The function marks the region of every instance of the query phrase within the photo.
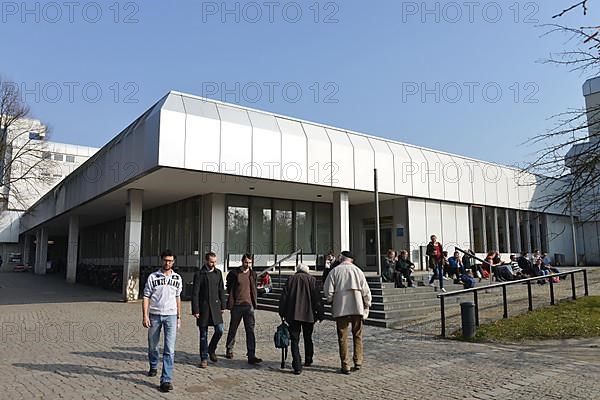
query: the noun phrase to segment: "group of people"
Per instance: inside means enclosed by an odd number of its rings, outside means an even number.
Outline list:
[[[233,359],[236,334],[242,320],[245,329],[248,364],[256,365],[263,361],[256,356],[255,315],[258,293],[271,291],[271,284],[267,274],[262,274],[260,280],[252,267],[253,259],[251,254],[243,254],[240,267],[229,270],[224,283],[222,272],[217,267],[217,254],[210,252],[205,255],[204,265],[194,274],[191,310],[199,330],[200,368],[208,368],[209,360],[214,363],[218,362],[216,351],[220,340],[224,333],[224,311],[230,310],[230,320],[226,343],[226,359]],[[142,324],[148,331],[148,349],[149,369],[147,375],[151,377],[158,375],[160,333],[164,329],[164,342],[162,360],[162,370],[159,389],[164,393],[173,390],[172,378],[177,330],[181,327],[181,295],[183,284],[181,276],[172,270],[176,256],[169,250],[165,250],[161,255],[162,267],[148,277],[143,293]],[[360,370],[363,360],[362,340],[363,320],[367,318],[371,302],[371,293],[364,274],[360,268],[353,264],[354,257],[350,251],[343,251],[334,266],[332,262],[322,286],[324,301],[331,304],[331,312],[336,324],[341,365],[340,373],[349,374],[351,370]],[[282,292],[279,305],[279,315],[289,326],[293,369],[295,374],[301,374],[303,366],[308,367],[313,364],[314,351],[312,336],[314,324],[325,317],[320,285],[304,264],[299,264],[294,275],[289,278]],[[351,368],[348,345],[349,331],[352,332],[354,351]],[[304,338],[305,361],[303,365],[299,349],[300,333]],[[214,331],[209,343],[208,328],[212,326]]]
[[[410,260],[408,256],[408,251],[402,249],[399,254],[393,249],[389,249],[387,252],[387,256],[383,263],[382,270],[382,280],[385,282],[393,282],[396,288],[414,287],[413,272],[416,266]],[[406,286],[404,283],[406,280]]]

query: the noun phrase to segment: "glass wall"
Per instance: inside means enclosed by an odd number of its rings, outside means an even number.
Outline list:
[[[486,246],[486,251],[497,250],[495,243],[494,245],[495,239],[495,229],[496,223],[495,225],[494,209],[490,207],[485,207],[485,222],[486,242],[487,248]]]
[[[275,253],[278,254],[286,255],[294,251],[293,247],[293,215],[292,200],[274,200],[275,233]]]
[[[248,198],[241,196],[228,196],[227,217],[227,239],[228,253],[233,254],[242,254],[249,251],[249,238],[248,233],[249,219]]]
[[[471,206],[472,216],[472,224],[473,236],[472,241],[473,251],[480,253],[485,252],[484,235],[484,226],[483,207],[475,206]]]
[[[497,216],[498,238],[499,242],[499,246],[498,251],[502,253],[509,252],[506,231],[507,227],[506,220],[506,211],[508,210],[502,209],[496,209]]]
[[[272,219],[272,200],[267,198],[252,197],[250,198],[251,208],[251,253],[256,254],[272,254],[273,250]]]
[[[519,227],[515,210],[508,210],[509,216],[509,226],[510,248],[511,253],[520,253],[521,249],[519,248],[521,247],[518,239],[519,239],[517,235]]]
[[[306,253],[312,254],[314,250],[313,249],[313,204],[308,202],[296,202],[296,248],[301,249]]]
[[[227,199],[227,254],[239,254],[248,251],[254,254],[273,254],[286,255],[301,247],[304,253],[311,254],[324,254],[332,248],[332,205],[327,203],[318,203],[266,198],[229,195]]]

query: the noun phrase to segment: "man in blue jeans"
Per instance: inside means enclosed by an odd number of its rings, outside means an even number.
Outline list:
[[[216,253],[210,252],[205,255],[205,263],[199,271],[195,273],[192,300],[192,313],[196,319],[200,335],[200,368],[207,368],[209,356],[212,362],[217,362],[216,349],[219,341],[223,334],[224,328],[222,315],[226,307],[224,286],[222,272],[216,268],[217,260]],[[208,326],[214,326],[214,332],[209,345],[208,340]]]
[[[148,277],[144,290],[143,307],[143,326],[148,329],[148,355],[150,367],[147,375],[151,377],[156,376],[159,357],[158,347],[160,338],[160,332],[164,327],[164,342],[162,366],[162,372],[160,380],[160,389],[163,393],[173,389],[172,376],[177,329],[180,329],[181,307],[180,295],[182,290],[182,280],[179,274],[175,273],[172,268],[176,258],[170,250],[165,250],[161,255],[162,267]]]

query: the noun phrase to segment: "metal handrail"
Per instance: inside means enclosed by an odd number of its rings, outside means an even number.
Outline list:
[[[583,273],[584,287],[584,296],[589,296],[587,273],[587,269],[576,269],[566,272],[556,273],[529,278],[521,279],[513,281],[498,283],[476,288],[464,289],[445,293],[441,293],[436,296],[440,299],[441,327],[441,336],[446,337],[445,310],[445,298],[461,295],[473,292],[475,308],[475,320],[476,326],[479,326],[479,315],[478,292],[484,290],[501,287],[503,298],[503,318],[508,318],[508,303],[506,291],[506,287],[512,285],[527,283],[528,299],[528,310],[533,311],[533,303],[531,285],[531,281],[549,280],[550,288],[550,304],[555,306],[554,285],[553,280],[549,278],[571,275],[571,281],[572,299],[576,300],[575,273]]]
[[[259,273],[256,278],[260,278],[263,275],[274,270],[278,265],[279,267],[279,274],[281,274],[281,263],[288,260],[293,257],[299,254],[301,255],[301,260],[302,258],[302,249],[298,249],[293,252],[289,254],[285,257],[280,260],[277,261],[272,265]]]

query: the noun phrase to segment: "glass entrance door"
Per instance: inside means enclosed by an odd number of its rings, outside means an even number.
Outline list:
[[[376,232],[375,228],[366,228],[365,231],[366,267],[376,267]],[[392,243],[392,227],[381,227],[380,230],[380,248],[382,257],[386,257],[385,256],[388,249],[393,248]]]

